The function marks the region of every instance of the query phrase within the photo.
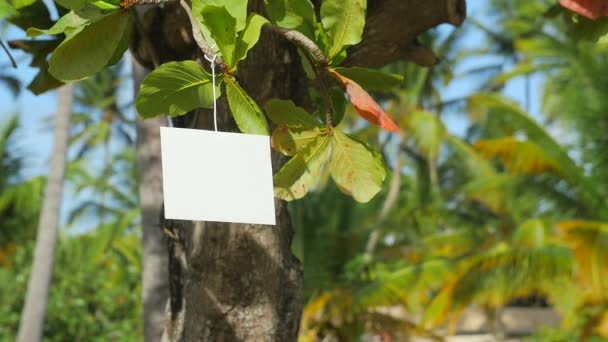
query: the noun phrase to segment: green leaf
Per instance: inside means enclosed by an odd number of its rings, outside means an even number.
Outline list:
[[[129,25],[125,32],[122,33],[122,38],[119,43],[113,55],[110,60],[107,64],[109,66],[114,65],[119,62],[122,58],[125,52],[129,47],[131,41],[132,35],[133,25]]]
[[[10,2],[9,4],[6,0],[0,0],[0,19],[2,19],[7,16],[16,14],[18,12],[11,6]]]
[[[81,79],[91,75],[103,69],[116,53],[125,32],[129,32],[132,19],[130,11],[121,11],[107,16],[87,26],[83,29],[75,34],[68,37],[61,43],[52,55],[49,64],[49,70],[52,75],[58,79],[64,81],[68,81]]]
[[[87,2],[87,0],[55,0],[56,3],[61,6],[67,9],[72,10],[78,10],[82,8]]]
[[[192,9],[193,15],[196,19],[203,35],[208,44],[211,46],[217,45],[217,44],[210,34],[209,29],[205,26],[202,14],[203,8],[207,6],[212,6],[225,7],[228,12],[236,21],[235,32],[239,32],[245,28],[247,16],[247,1],[237,0],[192,0]]]
[[[576,22],[572,22],[567,18],[567,28],[572,37],[577,40],[598,41],[600,37],[608,32],[608,18],[604,18],[592,19],[581,16],[577,16]]]
[[[113,10],[120,9],[120,3],[117,4],[110,1],[92,1],[91,3],[101,9],[106,10]]]
[[[80,32],[88,25],[96,22],[112,14],[112,13],[109,14],[97,7],[88,4],[77,11],[70,11],[62,17],[53,25],[48,29],[41,29],[34,27],[29,27],[26,32],[29,37],[36,37],[42,35],[59,35],[64,34],[68,38]],[[130,39],[130,34],[128,33],[122,35],[128,35]]]
[[[229,77],[225,77],[226,88],[226,92],[229,105],[235,120],[240,130],[244,133],[252,134],[269,135],[269,131],[267,123],[263,113],[253,99],[249,97],[246,93],[235,80]]]
[[[292,156],[299,152],[309,144],[316,140],[319,136],[327,134],[327,130],[319,127],[309,128],[278,126],[273,132],[271,139],[271,144],[274,149],[288,156]]]
[[[386,171],[381,156],[372,147],[352,136],[347,135],[339,131],[334,130],[331,142],[332,151],[329,165],[332,178],[340,190],[344,193],[351,196],[358,202],[365,203],[371,200],[381,189],[383,182],[386,177]]]
[[[316,19],[314,7],[310,0],[271,0],[267,2],[267,10],[272,21],[272,22],[278,26],[299,31],[308,37],[314,40],[315,36],[315,27]]]
[[[36,0],[13,0],[12,3],[14,7],[14,8],[18,9],[26,7],[31,5],[38,1]]]
[[[303,197],[318,181],[320,168],[327,159],[330,138],[327,134],[319,137],[296,154],[296,156],[289,160],[273,178],[275,186],[275,196],[286,201],[292,201]]]
[[[65,15],[58,20],[51,28],[47,29],[41,29],[33,27],[28,28],[26,32],[28,37],[36,37],[42,35],[58,35],[64,33],[69,36],[71,32],[77,29],[82,29],[83,26],[87,25],[90,21],[89,19],[81,17],[75,11],[71,11]]]
[[[62,42],[56,38],[55,39],[45,40],[19,40],[13,41],[13,46],[31,55],[32,59],[29,66],[39,69],[38,73],[34,78],[27,88],[35,94],[37,95],[51,89],[53,89],[63,84],[63,82],[56,80],[48,71],[48,67],[47,56]]]
[[[202,11],[203,23],[208,30],[220,51],[224,61],[228,66],[233,67],[234,65],[234,56],[236,41],[236,33],[235,29],[236,21],[224,7],[210,6],[205,6]]]
[[[241,60],[245,59],[249,50],[254,47],[257,42],[258,42],[262,26],[269,21],[265,18],[257,14],[253,14],[248,17],[247,24],[244,30],[240,35],[236,45],[234,61],[234,66],[236,66]]]
[[[46,67],[42,67],[38,73],[30,83],[27,87],[33,94],[38,95],[45,92],[59,87],[65,83],[58,80],[51,75],[48,71],[48,65],[44,66]]]
[[[329,92],[333,108],[333,125],[336,127],[341,123],[344,117],[346,111],[347,99],[344,94],[343,90],[336,87],[332,87]]]
[[[315,26],[315,41],[321,50],[325,52],[329,49],[330,41],[329,37],[326,31],[321,22],[317,22]]]
[[[51,20],[50,14],[46,6],[43,1],[13,1],[14,8],[18,9],[17,13],[7,18],[7,21],[24,30],[30,27],[49,27],[53,25],[53,20]]]
[[[329,37],[329,46],[326,54],[329,60],[333,60],[342,50],[345,47],[359,43],[361,40],[365,23],[365,16],[367,0],[325,0],[321,6],[321,12],[322,24]]]
[[[345,68],[339,67],[334,69],[339,73],[361,85],[365,90],[370,91],[389,92],[393,90],[403,82],[403,76],[384,72],[376,69],[357,67]]]
[[[248,1],[240,0],[192,0],[192,11],[194,16],[201,22],[203,21],[201,14],[204,8],[208,6],[224,7],[229,14],[236,20],[235,28],[235,32],[240,32],[245,28],[247,19],[247,5]]]
[[[301,108],[296,106],[291,100],[272,99],[267,102],[266,107],[267,114],[271,121],[278,125],[282,125],[290,127],[309,128],[322,127],[322,124],[313,116]]]
[[[196,108],[213,108],[213,91],[212,78],[196,61],[167,62],[150,73],[143,81],[136,102],[137,111],[142,117],[147,118],[165,114],[176,116],[184,114]],[[216,96],[220,95],[219,82],[216,84]]]

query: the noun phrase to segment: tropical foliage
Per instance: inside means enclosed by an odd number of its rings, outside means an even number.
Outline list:
[[[106,339],[109,335],[116,340],[137,340],[141,334],[137,318],[140,314],[140,254],[139,239],[136,232],[127,230],[129,226],[121,226],[120,221],[107,224],[87,234],[76,236],[64,236],[61,240],[57,258],[54,286],[51,295],[44,336],[50,341]],[[37,220],[44,182],[43,178],[24,179],[22,173],[25,163],[17,155],[18,122],[11,118],[2,131],[2,195],[0,199],[0,282],[3,295],[0,299],[0,341],[12,341],[17,330],[31,264]]]
[[[453,333],[460,313],[472,305],[483,308],[491,318],[497,309],[541,297],[562,316],[562,326],[557,330],[544,329],[538,333],[538,340],[576,340],[608,338],[604,279],[607,274],[605,203],[602,139],[607,107],[599,94],[605,88],[601,77],[596,77],[606,66],[606,53],[601,45],[579,40],[581,28],[571,26],[570,15],[565,13],[566,23],[559,19],[539,19],[552,5],[516,1],[509,5],[497,1],[502,29],[496,34],[477,21],[471,24],[487,35],[489,51],[472,50],[467,54],[494,53],[498,56],[515,56],[513,67],[502,72],[500,68],[485,69],[483,88],[494,91],[473,95],[466,100],[468,127],[465,135],[459,137],[449,134],[437,110],[460,111],[454,102],[433,108],[428,99],[442,100],[421,85],[436,84],[441,76],[419,71],[405,75],[407,79],[421,80],[418,87],[409,84],[389,98],[389,106],[396,117],[402,117],[406,131],[401,139],[385,143],[383,153],[397,153],[392,159],[394,169],[391,190],[381,196],[386,203],[398,202],[387,215],[381,204],[351,211],[373,219],[353,219],[348,215],[332,216],[310,223],[297,221],[306,236],[319,236],[317,241],[309,243],[313,260],[309,266],[304,249],[304,263],[324,280],[323,274],[332,274],[333,287],[315,285],[303,317],[302,341],[316,340],[321,336],[347,341],[367,333],[400,341],[410,334],[438,338],[432,331],[447,324]],[[512,79],[542,74],[544,85],[541,95],[543,122],[497,92]],[[324,211],[309,211],[308,198],[294,206],[295,216],[308,212],[311,219]],[[320,258],[332,259],[332,273],[313,261]],[[340,246],[358,246],[341,242],[344,237],[352,237],[360,246],[353,251]],[[320,187],[322,196],[329,196],[334,190]],[[310,227],[318,227],[320,233],[309,232]],[[505,42],[510,42],[512,49],[505,49]],[[376,240],[377,248],[368,248]]]

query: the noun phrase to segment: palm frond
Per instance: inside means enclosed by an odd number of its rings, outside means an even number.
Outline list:
[[[496,115],[514,128],[525,133],[529,140],[538,145],[544,152],[548,159],[552,160],[559,165],[565,179],[573,185],[579,187],[582,199],[591,209],[597,205],[596,198],[598,198],[596,191],[583,171],[570,157],[563,147],[557,143],[555,139],[548,133],[526,113],[511,101],[507,100],[499,95],[493,94],[479,94],[472,97],[469,102],[471,109],[487,111],[487,115]]]
[[[413,265],[409,265],[393,271],[387,271],[380,269],[371,272],[371,281],[361,284],[354,290],[355,302],[358,307],[376,307],[396,305],[404,305],[411,308],[420,308],[420,305],[425,302],[425,297],[429,288],[436,288],[448,277],[454,265],[450,260],[437,259],[427,261]]]
[[[550,234],[548,225],[540,219],[529,219],[520,224],[512,234],[511,241],[514,246],[529,248],[539,248],[548,244],[549,236]]]
[[[561,221],[555,226],[562,235],[562,240],[572,251],[577,263],[577,276],[581,284],[587,284],[585,295],[593,302],[607,302],[608,280],[608,223],[582,220]]]
[[[492,158],[496,157],[500,158],[507,167],[514,173],[520,173],[539,174],[547,172],[552,172],[557,173],[560,169],[559,165],[553,160],[545,154],[544,150],[531,141],[522,141],[512,137],[505,137],[496,139],[480,140],[472,146],[486,158]]]
[[[514,298],[535,293],[546,293],[553,284],[561,279],[571,276],[573,265],[572,256],[568,249],[556,246],[545,246],[538,248],[513,248],[500,243],[497,247],[487,252],[476,255],[461,261],[456,270],[437,294],[428,307],[422,320],[427,324],[436,325],[446,321],[451,313],[457,314],[472,303],[493,307],[499,307],[507,303]]]

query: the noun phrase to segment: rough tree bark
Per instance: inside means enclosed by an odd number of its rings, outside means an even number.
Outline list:
[[[172,341],[296,341],[303,300],[301,265],[291,253],[290,246],[293,233],[285,202],[276,201],[277,226],[213,223],[165,222],[171,236],[170,251],[171,304],[164,339]],[[417,35],[442,23],[461,24],[465,15],[465,0],[377,0],[370,1],[363,43],[349,49],[348,65],[381,66],[400,59],[409,59],[423,65],[433,65],[438,59],[429,51],[419,45],[416,40]],[[297,104],[307,107],[307,81],[299,63],[299,58],[294,46],[274,33],[263,30],[261,39],[239,70],[237,77],[242,86],[262,107],[268,99],[275,97],[292,99]],[[195,59],[207,65],[191,36],[188,19],[178,5],[169,5],[162,9],[148,12],[142,26],[160,61]],[[173,121],[176,125],[207,129],[211,128],[209,112],[201,111]],[[220,101],[219,128],[223,131],[238,131],[224,101]],[[153,64],[138,36],[131,50],[143,64]],[[263,13],[263,0],[249,0],[250,10]],[[273,170],[278,170],[285,160],[273,152]],[[312,0],[318,9],[322,1]]]
[[[21,317],[17,339],[18,342],[34,342],[41,341],[49,296],[57,243],[63,185],[66,163],[70,120],[72,109],[74,84],[66,84],[59,89],[57,93],[58,108],[55,117],[55,125],[53,147],[51,154],[50,166],[41,214],[39,219],[37,236],[32,269],[28,285],[25,303]]]
[[[165,307],[169,294],[168,271],[168,256],[167,247],[160,224],[160,220],[163,201],[162,192],[162,174],[160,154],[160,127],[166,125],[166,118],[161,117],[145,120],[136,118],[139,195],[142,221],[142,258],[143,270],[142,274],[143,316],[144,342],[155,342],[160,340],[164,326]],[[132,66],[134,89],[135,97],[143,79],[148,72],[145,68],[134,60]]]

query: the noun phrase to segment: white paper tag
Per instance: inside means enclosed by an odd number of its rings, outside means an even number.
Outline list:
[[[274,195],[270,151],[270,140],[268,136],[209,131],[192,129],[161,127],[161,143],[165,217],[171,219],[228,222],[275,225]]]

